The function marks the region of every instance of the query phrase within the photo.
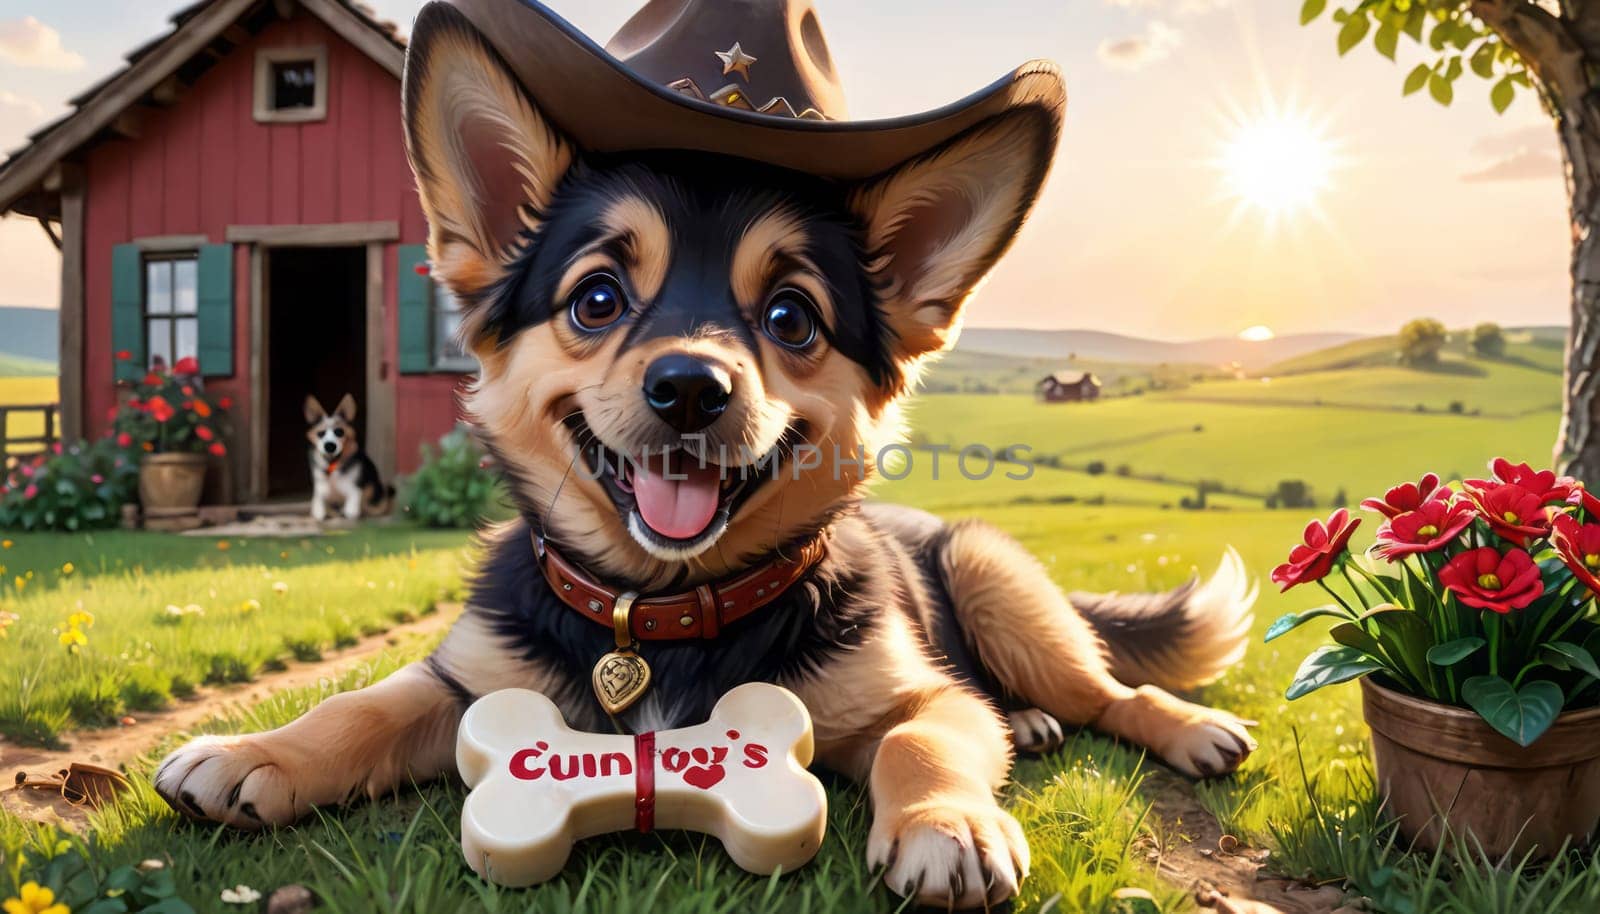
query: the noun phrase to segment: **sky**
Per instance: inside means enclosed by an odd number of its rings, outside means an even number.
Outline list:
[[[1295,0],[814,0],[855,118],[900,115],[938,106],[970,93],[1029,58],[1052,58],[1066,75],[1069,101],[1061,150],[1041,201],[1016,244],[968,309],[968,325],[1098,329],[1169,340],[1225,336],[1259,324],[1283,333],[1330,330],[1390,333],[1409,317],[1432,316],[1458,327],[1489,319],[1509,324],[1566,323],[1569,238],[1562,173],[1553,129],[1532,96],[1523,95],[1500,117],[1487,104],[1488,83],[1464,75],[1451,109],[1400,91],[1405,73],[1421,58],[1404,45],[1397,63],[1363,47],[1340,59],[1328,19],[1301,28]],[[14,150],[32,128],[63,112],[64,100],[113,69],[125,52],[160,32],[183,0],[0,0],[0,149]],[[0,304],[55,307],[60,261],[37,224],[0,219]],[[551,0],[550,5],[604,43],[641,0]],[[371,5],[408,29],[417,0],[377,0]],[[1265,209],[1240,202],[1260,193],[1298,200],[1293,207]],[[1281,184],[1266,180],[1287,167]]]

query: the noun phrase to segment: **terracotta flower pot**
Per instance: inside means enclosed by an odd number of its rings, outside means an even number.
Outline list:
[[[206,476],[207,458],[205,454],[193,453],[157,453],[145,455],[140,462],[139,483],[140,502],[147,509],[193,509],[199,504]]]
[[[1446,822],[1453,837],[1474,836],[1464,847],[1475,850],[1478,844],[1493,859],[1511,852],[1518,858],[1531,850],[1541,859],[1557,852],[1565,840],[1576,847],[1588,842],[1600,820],[1600,708],[1564,713],[1533,745],[1523,748],[1495,731],[1473,712],[1401,694],[1367,677],[1361,680],[1365,718],[1371,729],[1377,776],[1387,812],[1400,820],[1401,833],[1426,851],[1439,847]]]

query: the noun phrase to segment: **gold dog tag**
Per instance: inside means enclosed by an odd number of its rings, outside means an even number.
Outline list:
[[[636,652],[629,619],[632,606],[639,594],[631,591],[618,596],[613,613],[613,625],[617,649],[602,656],[594,667],[592,674],[592,686],[598,700],[609,716],[619,714],[634,704],[644,693],[650,684],[651,672],[647,662]]]

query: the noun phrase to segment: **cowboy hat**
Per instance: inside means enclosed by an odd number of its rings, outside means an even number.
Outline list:
[[[1058,133],[1067,95],[1057,68],[1045,61],[1031,61],[958,102],[918,114],[877,120],[847,121],[838,75],[810,0],[650,0],[603,48],[537,0],[435,0],[456,8],[496,51],[544,116],[582,148],[599,154],[669,148],[723,153],[833,179],[857,180],[875,176],[936,147],[996,115],[1025,106],[1042,110],[1050,120],[1052,136]],[[426,7],[418,22],[419,38],[429,19]]]

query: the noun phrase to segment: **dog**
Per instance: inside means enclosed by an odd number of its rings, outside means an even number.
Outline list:
[[[394,487],[385,485],[375,464],[361,449],[354,425],[357,408],[353,396],[345,394],[330,415],[315,396],[307,395],[303,408],[307,424],[308,462],[313,482],[311,514],[318,523],[325,521],[330,510],[339,509],[346,520],[355,520],[363,516],[380,516],[389,513],[394,495]]]
[[[332,697],[295,722],[269,733],[196,739],[165,759],[154,780],[159,793],[186,815],[248,829],[291,823],[311,810],[453,772],[456,724],[472,699],[508,687],[532,688],[552,698],[575,728],[644,732],[702,720],[722,693],[744,681],[774,681],[798,694],[815,720],[816,762],[866,785],[873,815],[865,856],[891,890],[931,905],[973,907],[1013,897],[1030,861],[1024,832],[995,799],[1016,751],[1045,752],[1062,744],[1064,727],[1089,727],[1141,747],[1191,778],[1232,772],[1255,747],[1244,720],[1175,696],[1215,679],[1242,657],[1256,588],[1230,549],[1213,577],[1160,595],[1063,594],[1041,563],[996,527],[867,501],[878,454],[903,436],[902,409],[926,363],[953,345],[966,302],[1018,233],[1052,161],[1065,97],[1053,70],[1034,65],[963,107],[972,117],[951,128],[944,112],[909,133],[869,125],[877,141],[851,147],[836,129],[793,129],[784,143],[755,143],[778,119],[672,98],[729,76],[756,106],[761,67],[812,54],[811,79],[832,73],[804,1],[670,0],[671,17],[649,5],[611,46],[644,71],[703,24],[730,18],[759,38],[763,12],[801,30],[786,57],[755,43],[716,53],[723,73],[698,71],[701,42],[659,70],[653,95],[595,78],[621,94],[607,106],[536,88],[586,47],[547,40],[570,29],[532,0],[455,0],[426,5],[415,24],[403,85],[407,146],[430,227],[431,270],[465,304],[464,338],[482,365],[463,403],[506,478],[521,517],[488,531],[465,611],[433,654],[375,685]],[[677,146],[650,136],[619,152],[620,135],[659,115],[664,138],[690,121],[711,132]],[[765,110],[830,104],[827,85],[800,100],[793,81]]]

